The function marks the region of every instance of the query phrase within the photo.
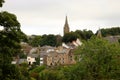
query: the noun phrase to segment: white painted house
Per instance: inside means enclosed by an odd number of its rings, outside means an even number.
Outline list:
[[[35,57],[36,59],[39,55],[39,53],[38,48],[32,48],[30,51],[30,52],[27,57],[27,61],[29,65],[32,65],[35,61],[36,63]]]
[[[27,56],[27,61],[29,65],[31,65],[35,62],[36,62],[35,58],[31,57],[32,56]]]

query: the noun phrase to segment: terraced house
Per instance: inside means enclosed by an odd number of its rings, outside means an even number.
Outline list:
[[[71,49],[67,49],[61,46],[61,48],[60,46],[57,50],[53,51],[50,51],[46,57],[46,61],[47,61],[46,65],[49,66],[62,65],[64,65],[75,64],[76,62],[74,58],[73,50]]]

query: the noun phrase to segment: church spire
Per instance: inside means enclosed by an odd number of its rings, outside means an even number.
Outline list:
[[[99,38],[102,38],[102,35],[100,27],[97,34],[98,39]]]
[[[64,28],[64,35],[67,33],[69,33],[69,26],[67,16],[66,16]]]
[[[68,22],[67,17],[66,15],[65,24],[68,25]]]

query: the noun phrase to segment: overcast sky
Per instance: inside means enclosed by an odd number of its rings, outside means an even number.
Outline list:
[[[68,17],[68,21],[70,28],[71,31],[75,31],[77,29],[82,30],[84,29],[91,30],[94,32],[100,28],[116,27],[120,26],[120,0],[5,0],[5,4],[3,6],[1,10],[10,12],[16,14],[17,17],[19,22],[21,23],[21,28],[23,32],[29,35],[34,34],[40,35],[47,34],[63,34],[63,27],[65,22],[65,18],[66,14]]]

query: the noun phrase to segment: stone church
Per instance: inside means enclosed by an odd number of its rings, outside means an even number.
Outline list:
[[[64,27],[64,36],[65,34],[70,32],[70,30],[68,22],[67,15],[66,17]]]

